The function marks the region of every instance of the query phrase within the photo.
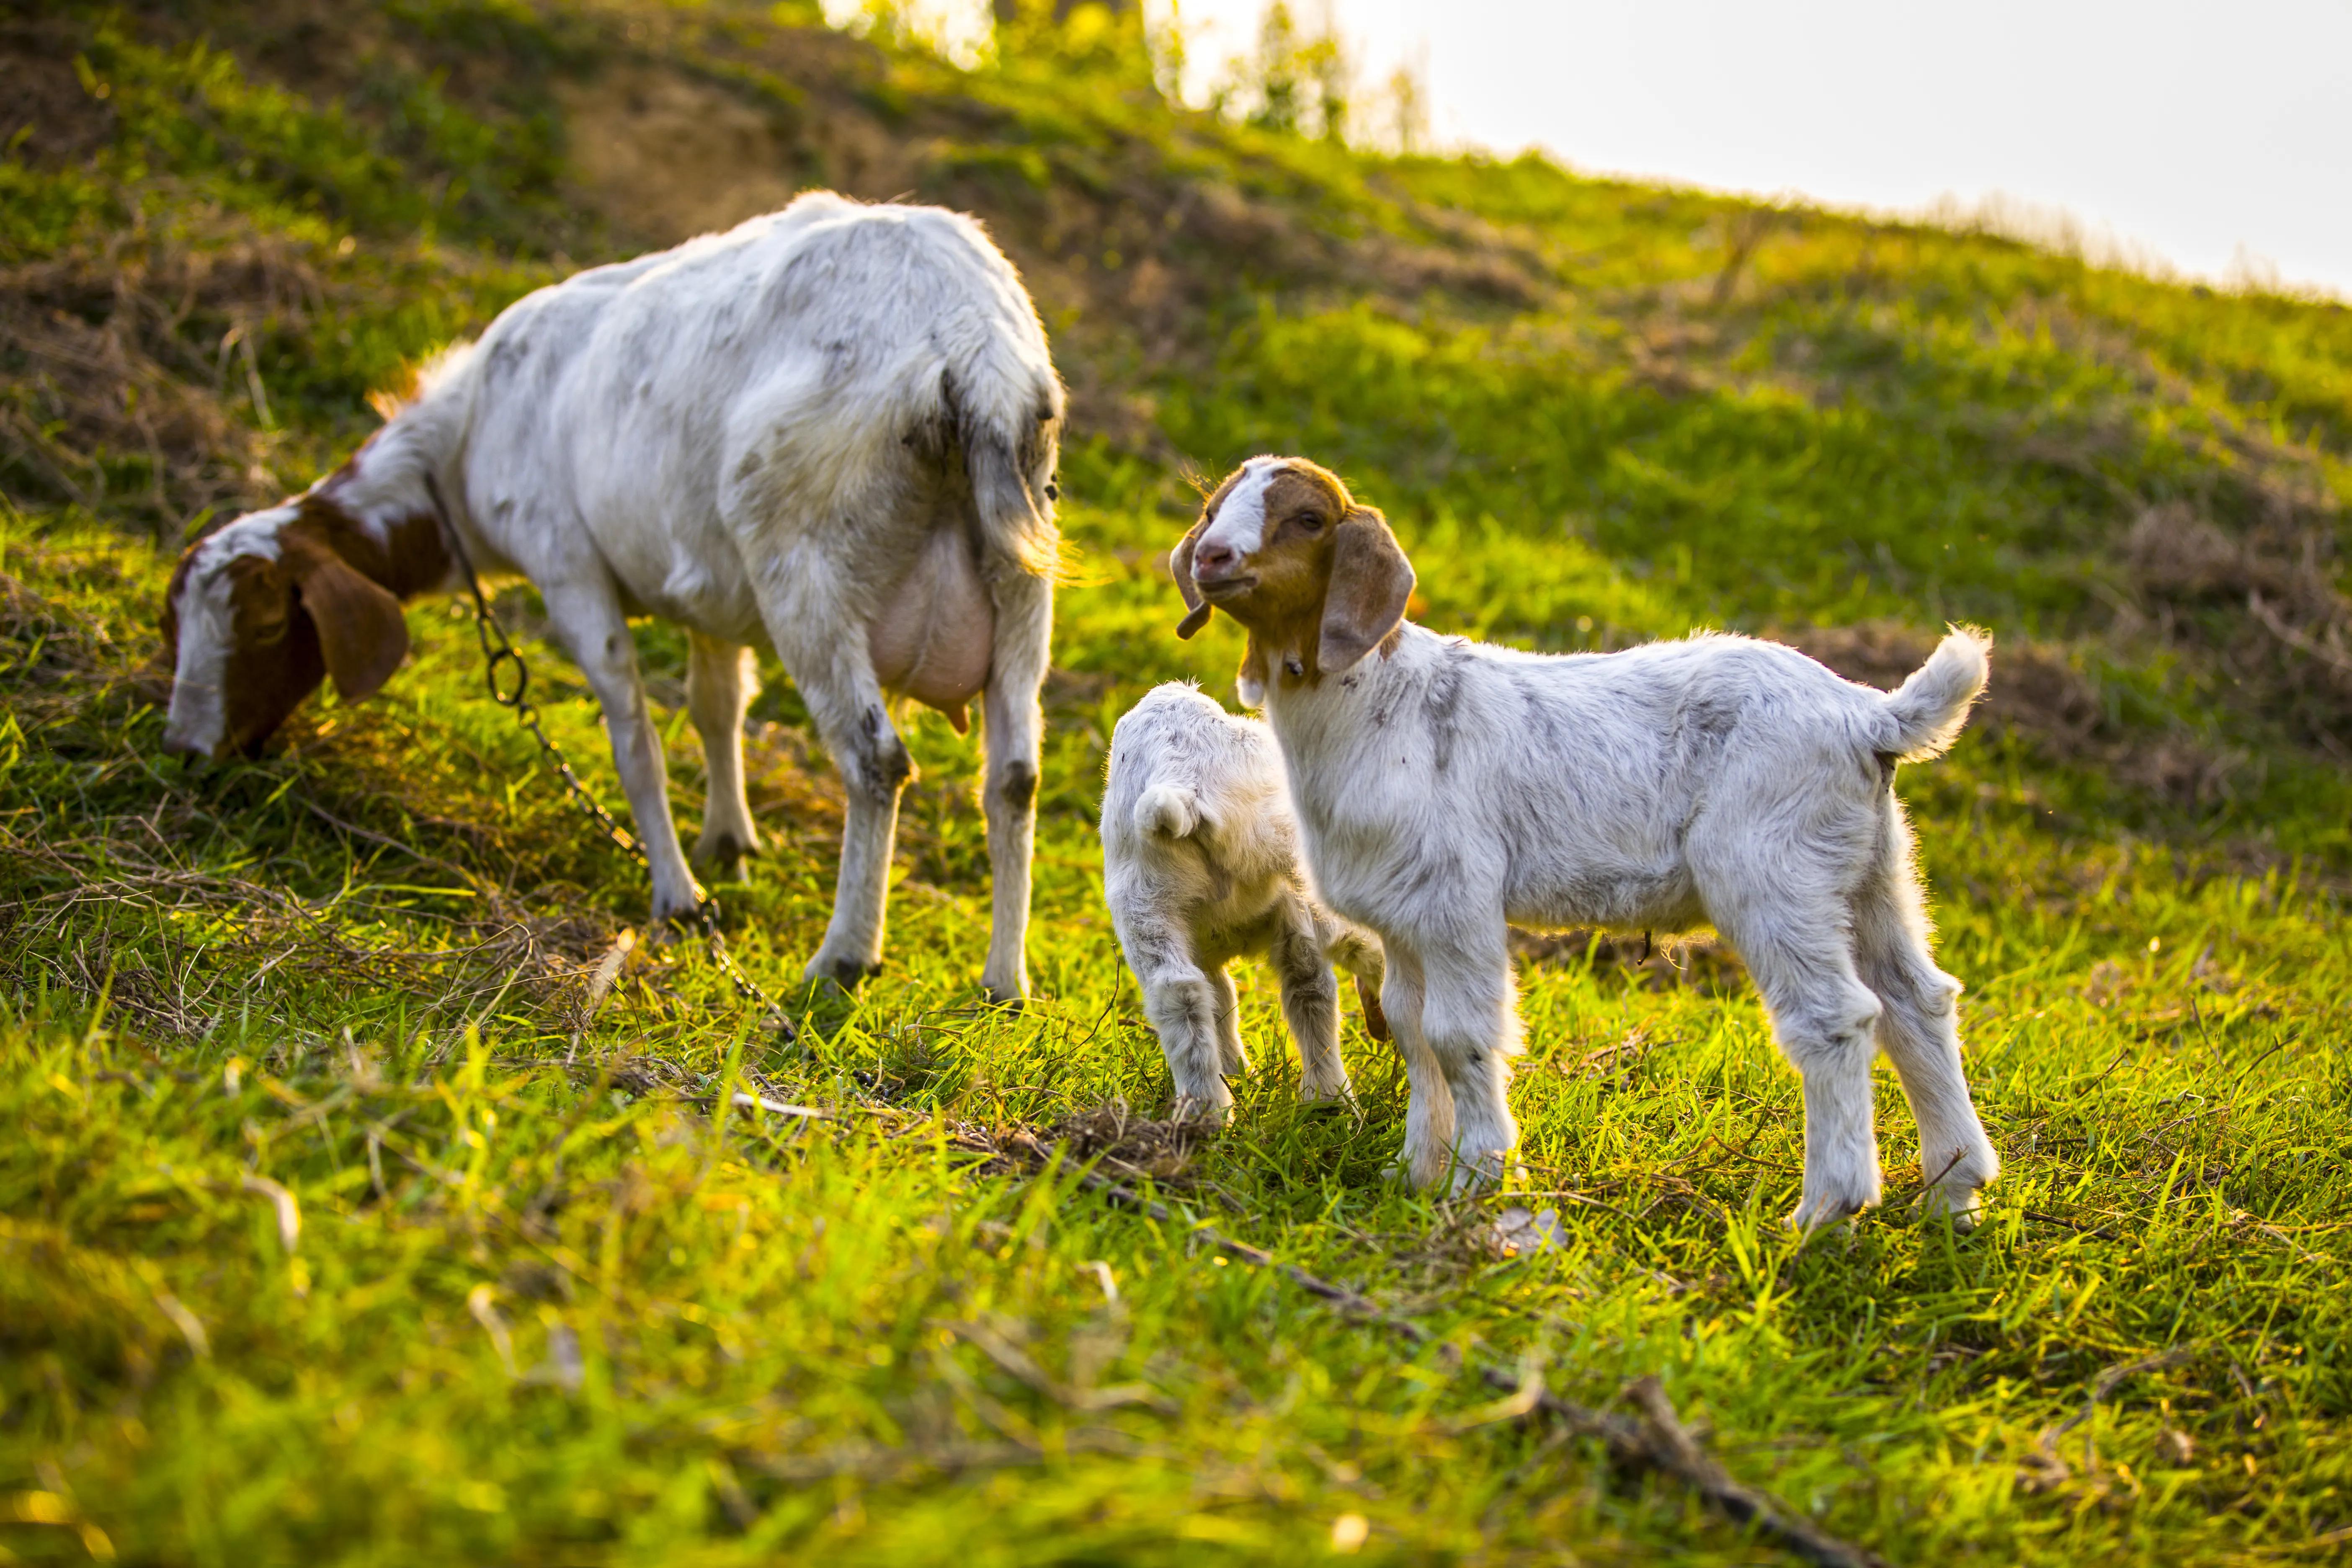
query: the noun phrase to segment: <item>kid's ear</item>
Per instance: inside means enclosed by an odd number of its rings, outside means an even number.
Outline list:
[[[314,625],[323,658],[342,700],[354,703],[374,694],[398,667],[409,649],[409,637],[398,598],[327,549],[307,552],[292,564],[303,606]]]
[[[1187,613],[1176,628],[1180,638],[1190,639],[1209,621],[1213,610],[1194,581],[1192,563],[1195,546],[1209,521],[1205,510],[1203,515],[1182,538],[1170,554],[1170,570],[1187,606]]]
[[[1402,618],[1415,583],[1414,570],[1378,510],[1359,506],[1346,513],[1336,531],[1318,652],[1318,666],[1323,673],[1339,673],[1352,667],[1393,632]]]

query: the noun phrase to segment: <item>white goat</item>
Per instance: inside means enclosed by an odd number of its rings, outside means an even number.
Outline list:
[[[1157,687],[1120,718],[1113,732],[1101,826],[1107,901],[1127,961],[1138,979],[1173,1077],[1180,1113],[1227,1114],[1234,1100],[1223,1078],[1249,1065],[1237,1026],[1237,997],[1224,966],[1236,956],[1264,954],[1276,969],[1286,1016],[1301,1058],[1301,1099],[1312,1102],[1346,1098],[1349,1082],[1339,1051],[1335,962],[1355,976],[1373,1037],[1388,1037],[1375,997],[1382,977],[1380,949],[1369,934],[1332,916],[1314,897],[1298,863],[1297,836],[1276,743],[1264,723],[1230,715],[1190,683]]]
[[[1954,742],[1987,678],[1986,638],[1957,629],[1894,694],[1848,683],[1790,647],[1717,635],[1603,655],[1539,656],[1438,636],[1402,620],[1415,576],[1382,518],[1326,471],[1305,460],[1259,458],[1224,480],[1171,560],[1189,605],[1185,635],[1221,608],[1249,631],[1243,700],[1263,703],[1282,747],[1314,881],[1334,910],[1378,933],[1388,963],[1382,1002],[1412,1079],[1405,1156],[1416,1181],[1472,1184],[1502,1177],[1517,1136],[1506,1095],[1520,1037],[1506,921],[1678,929],[1710,921],[1745,960],[1804,1087],[1806,1151],[1802,1196],[1790,1222],[1807,1229],[1861,1209],[1880,1195],[1871,1076],[1874,1038],[1892,1058],[1918,1121],[1927,1204],[1969,1225],[1999,1163],[1968,1097],[1954,1014],[1958,984],[1935,966],[1907,825],[1891,787],[1896,763],[1936,757]]]
[[[710,788],[697,859],[730,864],[759,844],[744,794],[740,727],[753,688],[749,642],[766,637],[796,685],[847,784],[847,817],[834,918],[808,973],[851,984],[878,967],[898,798],[912,765],[891,720],[889,693],[935,705],[962,728],[966,702],[982,699],[988,760],[983,789],[995,906],[983,983],[1000,999],[1024,995],[1031,853],[1056,542],[1050,504],[1063,395],[1036,313],[1012,267],[972,220],[934,208],[856,204],[822,192],[730,231],[547,287],[508,308],[473,346],[449,356],[346,466],[294,501],[242,518],[190,547],[168,593],[163,627],[177,661],[165,744],[207,757],[257,746],[329,672],[346,701],[370,694],[396,668],[407,647],[401,601],[463,585],[449,532],[485,575],[528,577],[603,708],[619,774],[650,862],[656,920],[690,912],[699,896],[669,814],[660,743],[645,700],[627,617],[656,614],[690,632],[688,707],[704,743]]]

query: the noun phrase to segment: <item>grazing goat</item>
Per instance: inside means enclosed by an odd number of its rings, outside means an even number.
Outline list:
[[[461,549],[485,576],[529,578],[603,709],[620,779],[650,863],[655,919],[687,916],[699,897],[669,813],[661,748],[641,684],[628,616],[655,614],[689,632],[688,709],[703,741],[710,786],[697,859],[727,867],[759,845],[744,792],[740,729],[755,684],[750,642],[765,637],[796,685],[847,785],[846,821],[834,916],[807,973],[849,984],[878,968],[898,803],[912,764],[891,718],[893,694],[931,704],[964,729],[967,702],[982,700],[993,921],[983,983],[1001,1000],[1026,994],[1025,932],[1056,537],[1050,505],[1063,396],[1037,315],[1013,268],[971,219],[930,207],[861,205],[821,192],[722,234],[572,278],[512,304],[473,345],[448,354],[348,464],[297,500],[232,521],[188,549],[169,588],[163,629],[176,667],[164,743],[204,757],[255,749],[328,674],[346,702],[377,690],[404,657],[404,600],[462,587]]]
[[[1935,966],[1907,825],[1891,787],[1897,763],[1937,757],[1953,742],[1987,679],[1987,639],[1958,629],[1893,694],[1849,683],[1786,646],[1711,635],[1602,655],[1539,656],[1436,635],[1402,619],[1416,578],[1384,520],[1324,469],[1300,459],[1255,458],[1224,480],[1171,557],[1192,634],[1218,608],[1246,628],[1243,700],[1263,704],[1283,751],[1309,868],[1330,908],[1381,937],[1387,965],[1382,1002],[1412,1079],[1404,1159],[1417,1183],[1472,1185],[1503,1177],[1517,1136],[1506,1095],[1520,1035],[1506,922],[1680,929],[1709,921],[1744,958],[1804,1086],[1803,1194],[1790,1223],[1808,1230],[1874,1203],[1881,1192],[1870,1080],[1874,1040],[1893,1059],[1919,1124],[1927,1204],[1968,1226],[1999,1163],[1969,1100],[1956,1026],[1957,982]]]
[[[1369,934],[1336,918],[1315,899],[1298,863],[1297,836],[1276,741],[1262,722],[1231,716],[1189,683],[1157,687],[1118,720],[1112,737],[1101,827],[1107,900],[1126,959],[1138,979],[1173,1077],[1179,1114],[1228,1115],[1233,1100],[1223,1076],[1248,1068],[1226,963],[1244,954],[1265,954],[1279,976],[1284,1012],[1301,1056],[1301,1099],[1313,1103],[1346,1098],[1349,1082],[1339,1052],[1335,962],[1354,975],[1370,1034],[1389,1037],[1375,995],[1381,980],[1381,950]]]

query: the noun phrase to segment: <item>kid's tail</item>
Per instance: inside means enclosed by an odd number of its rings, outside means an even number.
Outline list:
[[[1989,679],[1990,636],[1977,629],[1953,626],[1923,666],[1885,700],[1895,728],[1892,742],[1885,749],[1900,763],[1927,761],[1943,754],[1954,742],[1966,724],[1971,706],[1983,691]]]
[[[1180,784],[1163,783],[1152,784],[1144,790],[1135,806],[1135,820],[1139,830],[1146,834],[1159,834],[1172,837],[1188,837],[1202,821],[1195,798],[1191,789]]]

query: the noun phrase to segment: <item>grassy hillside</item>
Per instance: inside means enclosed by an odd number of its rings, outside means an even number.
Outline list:
[[[1385,157],[1171,109],[1138,40],[1099,22],[1028,26],[983,70],[822,28],[811,5],[270,1],[0,11],[0,1553],[165,1563],[521,1561],[1148,1562],[1352,1552],[1397,1559],[1774,1562],[1773,1548],[1545,1421],[1498,1409],[1465,1364],[1522,1368],[1591,1405],[1654,1372],[1727,1468],[1890,1560],[2057,1563],[2323,1561],[2352,1540],[2346,1251],[2352,626],[2341,552],[2352,486],[2352,310],[2156,283],[2001,240],[1577,177],[1542,161]],[[184,531],[310,481],[368,431],[367,392],[541,281],[772,206],[815,184],[978,211],[1024,270],[1075,393],[1062,489],[1078,576],[1059,603],[1029,1010],[979,1006],[986,879],[970,751],[935,719],[917,720],[887,975],[854,998],[794,993],[803,1047],[763,1042],[693,952],[614,947],[646,898],[636,872],[585,837],[479,684],[470,628],[454,606],[414,610],[415,662],[370,705],[314,704],[264,761],[190,773],[159,756],[152,610]],[[1230,696],[1231,630],[1180,645],[1160,555],[1197,505],[1188,479],[1263,449],[1309,453],[1387,508],[1422,571],[1424,623],[1542,647],[1607,647],[1710,624],[1784,636],[1857,677],[1895,679],[1948,617],[1995,630],[1995,694],[1953,758],[1906,773],[1987,1120],[2010,1164],[1975,1237],[1907,1219],[1917,1146],[1890,1074],[1880,1078],[1889,1207],[1805,1247],[1778,1226],[1797,1195],[1798,1094],[1734,959],[1567,932],[1524,942],[1526,1194],[1444,1205],[1382,1184],[1403,1120],[1398,1073],[1350,1025],[1359,1115],[1300,1114],[1268,984],[1241,977],[1259,1069],[1227,1134],[1171,1142],[1164,1070],[1102,916],[1092,817],[1110,723],[1152,681],[1190,675]],[[828,905],[840,795],[788,684],[775,670],[753,716],[754,798],[772,847],[724,900],[744,962],[781,986],[817,941]],[[1202,1223],[1370,1294],[1434,1336],[1416,1351],[1198,1241]],[[554,730],[616,799],[585,688],[547,655]],[[1072,1174],[1097,1157],[1171,1205],[1166,1222],[1109,1206]],[[1559,1244],[1505,1253],[1491,1227],[1505,1203],[1558,1210]],[[681,706],[683,644],[640,632],[659,702]],[[667,724],[684,816],[698,806],[696,739]],[[723,1110],[739,1086],[827,1116]],[[1033,1132],[1065,1163],[1043,1176],[1007,1153]]]

